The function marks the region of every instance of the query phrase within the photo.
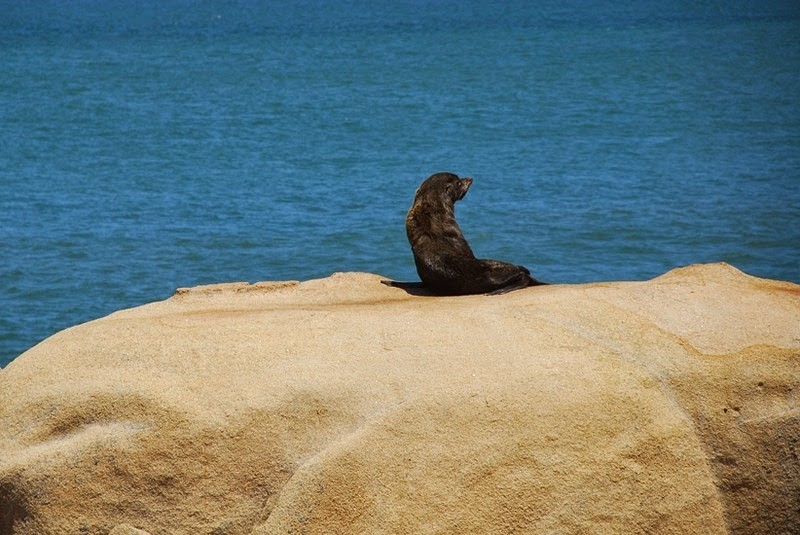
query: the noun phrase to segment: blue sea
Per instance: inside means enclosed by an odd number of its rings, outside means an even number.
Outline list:
[[[648,279],[685,264],[724,261],[756,276],[800,282],[800,2],[790,1],[422,1],[374,1],[0,0],[0,366],[57,331],[135,305],[168,298],[176,288],[227,281],[306,280],[341,271],[368,271],[399,280],[417,280],[403,222],[418,183],[437,170],[474,177],[473,188],[456,209],[460,224],[477,255],[526,265],[537,278],[557,283]]]

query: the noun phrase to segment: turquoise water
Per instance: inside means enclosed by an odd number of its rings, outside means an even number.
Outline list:
[[[446,170],[474,177],[475,183],[456,213],[476,254],[527,265],[536,277],[555,282],[646,279],[688,263],[726,261],[753,275],[800,282],[800,9],[798,2],[640,2],[631,7],[608,1],[540,2],[187,2],[62,1],[0,2],[0,365],[58,330],[131,306],[166,298],[178,287],[226,281],[309,279],[340,271],[368,271],[403,280],[416,280],[403,220],[417,184],[432,172]]]

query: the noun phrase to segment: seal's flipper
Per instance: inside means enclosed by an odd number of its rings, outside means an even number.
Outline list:
[[[388,286],[403,289],[410,295],[419,296],[425,296],[436,295],[421,282],[405,282],[386,280],[381,280],[381,283]]]
[[[387,286],[393,286],[396,288],[424,288],[421,282],[411,282],[389,281],[381,281],[381,284],[385,284]]]
[[[425,287],[422,282],[405,282],[386,280],[381,280],[380,282],[388,286],[400,288],[405,289],[424,289]]]

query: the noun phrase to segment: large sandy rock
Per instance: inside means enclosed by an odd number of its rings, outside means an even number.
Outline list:
[[[354,273],[301,283],[232,284],[181,290],[171,299],[125,311],[56,334],[0,371],[0,534],[131,534],[438,533],[648,533],[800,533],[800,286],[750,277],[725,264],[681,268],[651,281],[530,288],[500,296],[435,297],[415,295],[382,285],[378,276]]]

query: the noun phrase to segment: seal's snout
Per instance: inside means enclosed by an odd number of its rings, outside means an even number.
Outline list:
[[[458,200],[463,199],[470,187],[473,181],[472,177],[466,177],[462,179],[461,178],[459,183],[460,189],[459,194],[457,198]]]

